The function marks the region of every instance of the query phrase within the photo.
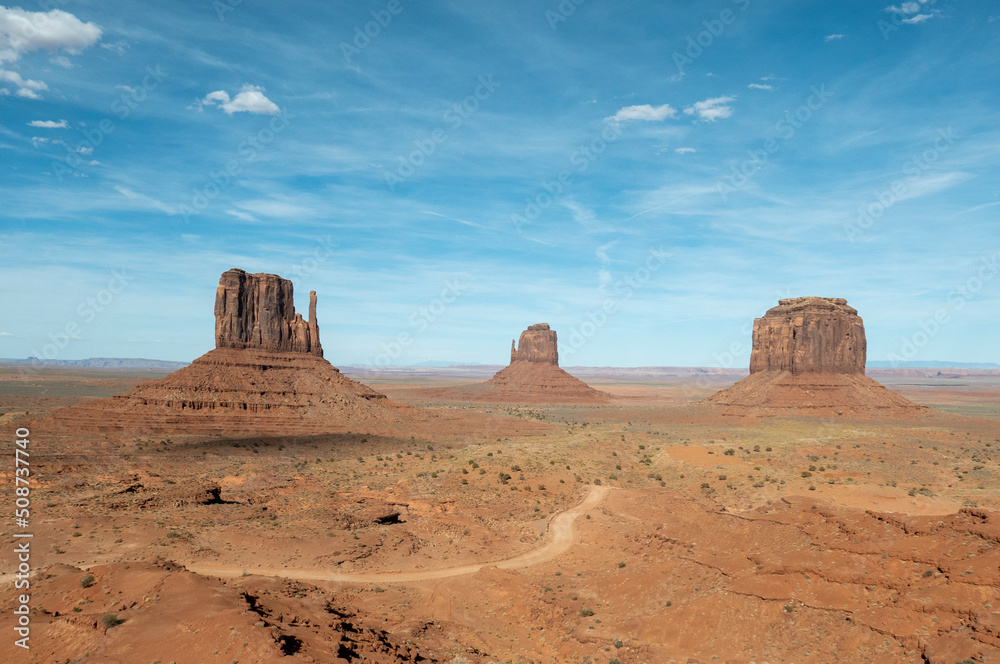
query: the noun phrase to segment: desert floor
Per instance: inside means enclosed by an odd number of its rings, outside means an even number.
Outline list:
[[[884,371],[872,376],[933,412],[912,420],[720,417],[693,404],[740,377],[619,371],[576,375],[616,397],[611,405],[467,404],[428,400],[421,389],[480,380],[476,370],[350,373],[394,399],[440,415],[447,431],[345,432],[320,436],[246,439],[151,436],[46,436],[43,419],[31,426],[31,651],[14,646],[16,559],[10,537],[0,560],[0,661],[150,664],[365,661],[646,663],[735,662],[1000,662],[1000,372]],[[42,369],[25,376],[0,365],[0,426],[10,460],[1,471],[13,507],[15,429],[57,407],[121,392],[162,372]]]

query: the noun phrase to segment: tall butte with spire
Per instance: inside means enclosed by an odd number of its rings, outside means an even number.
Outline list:
[[[126,394],[57,411],[51,416],[55,428],[81,431],[245,435],[309,434],[348,430],[364,431],[366,426],[404,422],[409,408],[389,401],[384,395],[343,375],[324,358],[316,313],[317,293],[311,291],[308,321],[295,311],[292,282],[273,274],[250,274],[239,268],[223,272],[215,296],[215,348],[164,379],[143,384]]]
[[[823,414],[863,414],[906,415],[925,410],[865,375],[867,345],[863,320],[844,298],[799,297],[779,300],[779,304],[754,321],[750,376],[709,398],[709,402],[723,407],[732,412],[813,412]]]

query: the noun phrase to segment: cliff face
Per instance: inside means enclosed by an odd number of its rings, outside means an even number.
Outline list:
[[[855,309],[847,305],[846,300],[841,298],[802,297],[780,300],[779,305],[769,310],[764,317],[755,319],[753,331],[753,347],[750,366],[750,374],[768,371],[788,371],[793,374],[810,373],[827,373],[864,374],[866,359],[866,340],[863,322]]]
[[[750,376],[710,397],[707,402],[722,407],[727,415],[773,415],[783,413],[860,416],[911,417],[927,409],[911,402],[865,375],[866,343],[864,325],[856,311],[841,298],[802,297],[780,300],[778,305],[754,321]]]
[[[382,394],[341,374],[323,356],[316,317],[316,294],[311,292],[308,322],[294,312],[292,282],[272,274],[250,274],[234,268],[222,274],[215,299],[216,348],[165,378],[142,384],[127,394],[85,403],[53,413],[49,425],[52,431],[87,431],[137,433],[181,433],[203,435],[307,435],[348,430],[368,432],[413,421],[410,408],[392,403]]]
[[[299,352],[323,356],[316,319],[316,292],[310,292],[309,320],[305,321],[294,309],[292,282],[272,274],[249,274],[239,269],[232,269],[222,274],[216,295],[215,310],[215,325],[216,347],[240,349],[249,348],[277,352]]]
[[[511,357],[511,363],[518,362],[531,362],[558,366],[557,334],[546,322],[529,326],[520,336],[517,347],[512,340]]]

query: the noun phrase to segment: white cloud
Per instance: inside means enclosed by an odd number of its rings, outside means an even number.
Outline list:
[[[103,43],[99,45],[103,48],[109,50],[119,55],[123,55],[131,47],[128,43],[124,41],[118,41],[120,42],[108,43]]]
[[[129,188],[121,186],[115,186],[116,191],[129,200],[135,202],[141,206],[159,210],[171,216],[178,214],[178,210],[176,208],[144,194],[138,193]]]
[[[619,241],[615,240],[598,247],[594,253],[602,265],[610,265],[612,261],[608,255],[607,251],[617,245]]]
[[[0,331],[0,336],[14,336],[13,334],[5,331]]]
[[[712,122],[730,117],[733,112],[733,108],[728,104],[736,99],[732,96],[721,96],[723,97],[712,98],[696,103],[689,107],[684,109],[685,114],[696,115],[702,120]]]
[[[243,221],[254,222],[258,221],[256,218],[249,214],[241,211],[235,210],[224,210],[225,213]]]
[[[753,89],[768,90],[772,90],[775,88],[771,85],[767,84],[750,83],[747,88]]]
[[[571,211],[575,222],[582,225],[587,225],[592,224],[598,219],[593,210],[582,205],[572,198],[566,198],[560,200],[561,205],[565,207]]]
[[[37,120],[27,123],[30,127],[49,128],[68,128],[67,120],[63,119],[59,121],[43,120]]]
[[[920,24],[940,14],[939,10],[930,9],[929,6],[935,3],[937,0],[921,0],[904,2],[899,5],[891,5],[885,8],[884,11],[897,14],[908,16],[908,18],[903,18],[902,22],[908,24]]]
[[[43,49],[55,53],[60,49],[71,54],[76,54],[98,42],[102,34],[101,28],[93,23],[84,23],[71,14],[60,10],[52,10],[48,12],[34,12],[0,6],[0,64],[17,62],[26,52]],[[17,95],[28,99],[41,99],[39,92],[48,89],[44,82],[21,78],[16,72],[0,69],[0,81],[7,81],[17,86]],[[66,67],[70,62],[63,56],[55,56],[53,62]]]
[[[53,64],[69,69],[74,67],[71,61],[65,56],[53,56],[48,60]]]
[[[683,147],[675,149],[676,154],[680,154],[695,153],[697,149],[689,147]]]
[[[668,118],[675,118],[677,115],[677,110],[667,104],[655,107],[648,104],[625,107],[616,112],[616,114],[606,119],[614,122],[633,121],[661,121]]]
[[[32,12],[17,8],[8,8],[0,6],[0,63],[17,61],[24,53],[34,50],[42,49],[54,52],[61,49],[71,54],[78,54],[84,49],[98,42],[102,34],[101,28],[92,22],[84,23],[71,14],[60,10],[52,10],[48,12]]]
[[[217,105],[229,115],[239,112],[247,112],[257,114],[275,115],[281,112],[280,108],[263,94],[264,88],[246,83],[232,100],[225,90],[213,91],[187,108],[201,111],[204,105]]]
[[[825,36],[824,41],[828,42],[836,40],[839,40],[844,38],[844,34],[830,34],[830,35]]]
[[[905,2],[900,5],[891,5],[884,10],[888,12],[906,14],[913,14],[918,12],[920,8],[920,4],[917,2]]]
[[[903,201],[933,195],[973,179],[974,175],[960,171],[953,171],[944,173],[924,175],[911,183],[907,183],[907,189],[897,197],[897,201]]]
[[[43,82],[29,79],[24,79],[17,73],[0,69],[0,81],[7,81],[18,87],[17,96],[33,99],[42,99],[38,92],[40,91],[47,90],[48,86]]]
[[[294,203],[270,199],[259,199],[236,203],[236,207],[253,214],[268,217],[295,219],[299,219],[316,216],[316,209]]]

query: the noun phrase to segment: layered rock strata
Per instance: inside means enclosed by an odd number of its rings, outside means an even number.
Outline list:
[[[138,386],[129,393],[56,411],[50,420],[55,430],[142,433],[176,433],[238,435],[282,435],[332,432],[347,430],[361,431],[378,425],[405,422],[410,409],[389,401],[384,395],[345,376],[323,358],[316,315],[316,294],[311,292],[308,322],[294,312],[292,282],[270,274],[249,274],[235,268],[222,274],[216,296],[216,348],[165,378]]]
[[[611,395],[595,389],[558,367],[557,333],[546,323],[530,325],[520,336],[517,346],[512,340],[511,363],[484,383],[460,387],[428,389],[421,392],[437,399],[515,403],[607,403]]]
[[[529,326],[520,336],[517,347],[512,339],[510,362],[531,362],[558,366],[557,334],[546,322]]]
[[[750,376],[709,398],[709,403],[725,407],[729,412],[737,414],[754,413],[762,414],[800,412],[830,415],[872,415],[903,416],[926,410],[864,375],[867,346],[863,322],[857,311],[841,298],[801,297],[780,300],[779,304],[754,321]]]
[[[755,319],[753,330],[753,347],[750,366],[750,373],[765,371],[788,371],[793,374],[829,372],[851,374],[864,374],[867,347],[863,322],[855,309],[842,298],[801,297],[779,300],[779,305],[767,311],[764,317]]]
[[[273,274],[249,274],[239,269],[232,269],[222,274],[216,293],[215,312],[215,335],[217,348],[254,348],[268,351],[309,353],[322,357],[323,353],[319,338],[319,330],[316,318],[316,291],[310,291],[309,320],[304,320],[301,314],[295,313],[292,282]]]

